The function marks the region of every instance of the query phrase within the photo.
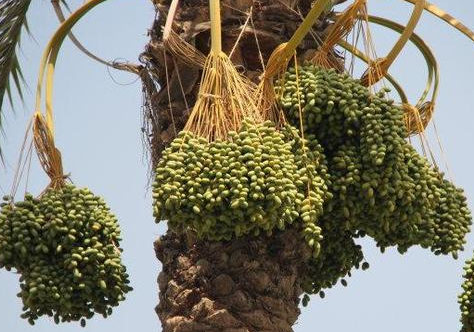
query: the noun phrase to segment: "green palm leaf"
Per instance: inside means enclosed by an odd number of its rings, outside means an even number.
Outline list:
[[[17,48],[19,43],[22,30],[24,27],[28,32],[28,27],[26,21],[26,13],[32,0],[4,0],[0,2],[0,130],[2,129],[3,109],[4,101],[7,97],[12,105],[13,104],[12,95],[12,85],[15,87],[21,99],[23,99],[22,87],[24,80],[17,56]],[[0,159],[1,157],[1,146],[0,148]]]
[[[5,94],[8,96],[10,103],[12,103],[11,92],[10,77],[22,98],[22,91],[21,86],[23,82],[23,77],[16,52],[20,39],[22,28],[24,27],[28,30],[26,19],[26,13],[32,0],[5,0],[0,3],[0,111],[1,113]]]

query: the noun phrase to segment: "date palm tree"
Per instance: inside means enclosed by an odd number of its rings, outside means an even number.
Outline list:
[[[165,332],[192,332],[207,331],[240,332],[290,332],[299,315],[300,298],[303,293],[302,278],[311,255],[309,248],[300,239],[296,230],[289,229],[272,236],[242,237],[231,241],[219,242],[198,241],[190,234],[176,234],[170,231],[155,242],[156,256],[164,266],[157,280],[160,293],[160,303],[155,307]],[[133,67],[142,79],[145,104],[145,121],[143,130],[149,147],[152,167],[157,163],[162,152],[182,129],[197,97],[202,69],[189,61],[172,56],[167,50],[163,33],[170,10],[173,16],[173,32],[204,55],[210,50],[210,29],[208,0],[184,0],[173,10],[172,0],[153,0],[156,11],[156,18],[149,32],[150,40],[140,57],[141,65]],[[240,71],[251,80],[258,81],[265,64],[276,47],[289,39],[312,7],[313,0],[221,0],[223,48]],[[12,81],[21,98],[22,74],[16,54],[22,30],[28,31],[26,16],[31,0],[3,0],[0,4],[0,126],[4,115],[2,102],[6,95],[11,101]],[[312,55],[318,48],[333,21],[332,8],[347,0],[334,0],[313,27],[313,32],[303,40],[298,49],[300,60]],[[337,266],[337,259],[326,257],[326,263],[346,275],[364,259],[359,247],[350,243],[353,254],[351,266]],[[336,238],[352,240],[352,235],[341,229]],[[341,57],[335,50],[332,55],[336,60]]]

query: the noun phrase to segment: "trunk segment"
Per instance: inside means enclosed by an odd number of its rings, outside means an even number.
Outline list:
[[[201,242],[189,245],[184,237],[169,233],[155,243],[156,255],[163,265],[163,269],[158,278],[160,293],[160,304],[155,308],[162,323],[163,332],[196,332],[200,331],[213,332],[290,332],[300,313],[298,306],[302,291],[299,285],[299,278],[311,256],[310,250],[303,241],[299,241],[297,231],[290,230],[270,237],[245,237],[226,243]]]

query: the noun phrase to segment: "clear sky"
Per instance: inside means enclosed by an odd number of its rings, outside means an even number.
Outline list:
[[[88,322],[87,331],[143,332],[162,331],[154,310],[158,297],[156,279],[161,267],[154,255],[152,243],[165,230],[165,225],[156,225],[152,219],[150,193],[147,187],[147,166],[140,136],[142,99],[140,82],[130,75],[114,71],[109,75],[107,69],[84,56],[67,40],[61,52],[57,66],[55,99],[57,143],[62,150],[64,166],[78,186],[87,186],[97,194],[104,196],[119,218],[123,232],[124,263],[128,266],[135,289],[108,320],[97,317]],[[302,309],[302,314],[295,328],[296,332],[324,331],[369,332],[419,332],[424,331],[437,332],[458,331],[460,327],[457,295],[460,291],[463,261],[473,255],[474,235],[469,235],[467,249],[457,261],[447,257],[436,257],[427,251],[415,247],[402,256],[392,249],[381,255],[371,240],[363,240],[364,252],[372,267],[367,272],[356,271],[345,289],[341,284],[329,291],[325,299],[314,298],[308,307]],[[441,88],[436,115],[436,120],[451,172],[457,184],[465,188],[472,207],[474,187],[472,146],[474,142],[474,83],[474,43],[426,13],[416,31],[433,47],[441,66]],[[89,49],[107,59],[123,58],[135,62],[147,40],[146,33],[154,18],[154,10],[149,0],[115,0],[106,2],[83,19],[75,29],[77,35]],[[39,60],[44,46],[58,24],[49,0],[33,0],[29,20],[34,39],[24,36],[20,58],[30,90],[26,94],[24,106],[17,102],[14,116],[7,107],[4,126],[5,134],[1,139],[8,165],[6,170],[0,168],[0,193],[9,193],[19,149],[27,122],[32,113]],[[47,318],[40,319],[33,328],[20,318],[21,302],[16,296],[18,289],[18,275],[1,270],[0,275],[0,332],[36,332],[85,331],[77,324],[56,325]],[[412,101],[421,93],[426,75],[421,56],[410,46],[390,72],[403,83]],[[408,18],[410,6],[399,0],[373,1],[369,4],[372,12],[404,23]],[[474,2],[470,0],[433,0],[438,5],[474,29]],[[28,191],[38,194],[48,182],[38,163],[33,162]],[[394,41],[395,35],[374,29],[379,54],[383,55]],[[70,4],[74,7],[83,1],[71,0]]]

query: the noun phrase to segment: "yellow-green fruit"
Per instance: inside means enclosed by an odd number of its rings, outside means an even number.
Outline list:
[[[19,295],[24,305],[22,317],[33,323],[38,318],[44,315],[53,316],[55,322],[81,321],[81,326],[96,313],[103,314],[123,300],[125,294],[131,290],[125,266],[121,263],[120,230],[116,219],[102,198],[95,196],[86,188],[77,188],[72,185],[66,185],[59,190],[48,189],[37,199],[27,193],[23,202],[14,203],[9,199],[2,205],[0,215],[0,267],[15,269],[21,274]]]
[[[460,320],[462,324],[461,332],[474,332],[474,257],[465,262],[464,271],[464,276],[463,274],[464,281],[462,285],[462,293],[458,297],[458,302],[460,306],[461,314],[461,318]]]
[[[270,233],[277,228],[282,230],[294,223],[303,219],[303,209],[307,209],[308,217],[305,222],[315,224],[328,194],[326,184],[316,170],[314,162],[319,160],[309,160],[308,151],[303,151],[304,144],[293,127],[278,131],[272,122],[256,124],[244,119],[240,132],[229,132],[229,140],[208,142],[188,132],[181,132],[166,150],[157,166],[155,180],[153,187],[154,211],[157,221],[166,220],[171,229],[180,232],[190,229],[200,237],[215,241],[228,240],[234,237],[263,232]],[[314,236],[314,241],[319,241],[319,237]]]
[[[465,199],[452,184],[443,179],[443,175],[436,169],[406,141],[407,132],[405,126],[402,109],[386,98],[385,89],[374,95],[358,81],[345,74],[311,65],[305,65],[298,69],[299,78],[297,83],[295,69],[290,69],[280,84],[276,84],[282,107],[291,123],[296,126],[302,121],[306,137],[315,139],[323,146],[328,162],[328,169],[331,179],[329,188],[334,197],[325,208],[325,214],[330,214],[330,219],[342,221],[344,228],[354,233],[366,234],[374,238],[381,250],[394,245],[402,253],[414,245],[430,248],[437,254],[457,254],[464,244],[464,238],[471,223],[471,217],[465,203]],[[302,117],[298,103],[299,99],[302,103]]]
[[[341,278],[350,273],[352,267],[358,267],[363,260],[361,248],[355,244],[353,238],[370,235],[383,252],[386,247],[395,246],[402,253],[412,246],[417,245],[430,249],[437,254],[451,254],[455,257],[462,248],[471,223],[471,215],[462,192],[451,183],[408,143],[403,110],[386,97],[386,88],[374,95],[351,76],[308,64],[298,68],[298,78],[294,68],[290,68],[281,81],[275,84],[280,103],[290,123],[296,127],[302,127],[309,146],[313,140],[324,153],[324,158],[327,162],[328,177],[325,181],[333,198],[325,202],[318,224],[323,235],[320,257],[311,262],[305,283],[305,291],[315,293],[332,286]],[[365,269],[369,266],[364,262],[361,267]]]

